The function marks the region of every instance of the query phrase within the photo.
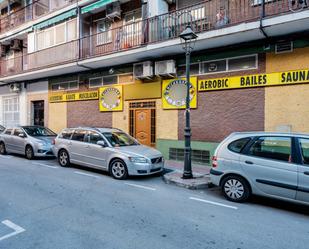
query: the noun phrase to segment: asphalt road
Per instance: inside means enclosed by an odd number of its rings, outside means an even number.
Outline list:
[[[254,198],[251,202],[244,204],[237,204],[226,201],[217,189],[211,189],[203,191],[192,191],[163,183],[161,177],[138,177],[123,181],[117,181],[110,177],[106,173],[79,167],[60,168],[55,160],[40,160],[28,161],[22,157],[10,156],[0,156],[0,249],[9,249],[128,249],[180,249],[184,248],[197,249],[224,248],[236,249],[253,248],[304,249],[309,248],[309,207],[261,198]]]

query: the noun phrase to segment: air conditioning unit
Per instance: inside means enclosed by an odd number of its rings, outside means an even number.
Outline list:
[[[166,61],[161,61],[155,62],[155,74],[158,76],[168,76],[172,77],[176,75],[176,64],[174,60],[164,60]]]
[[[120,20],[121,16],[121,11],[120,2],[119,1],[111,3],[106,6],[106,17],[112,19],[119,18]]]
[[[19,93],[21,90],[21,85],[17,83],[13,83],[15,84],[10,84],[9,87],[10,91],[14,93]]]
[[[15,39],[11,41],[11,45],[10,47],[12,50],[19,51],[22,49],[22,44],[21,40]]]
[[[136,79],[151,79],[153,75],[153,69],[152,62],[150,61],[145,61],[147,62],[138,63],[134,64],[133,67],[133,74]]]

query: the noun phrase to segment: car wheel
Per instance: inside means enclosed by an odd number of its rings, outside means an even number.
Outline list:
[[[2,141],[0,144],[0,154],[4,155],[8,153],[6,151],[5,145]]]
[[[70,160],[68,152],[65,150],[60,150],[60,151],[58,155],[58,162],[60,166],[64,167],[68,167],[70,164]]]
[[[229,201],[238,202],[245,202],[250,196],[250,188],[248,184],[242,177],[236,176],[228,176],[223,180],[222,185],[222,191],[224,195]]]
[[[27,147],[26,145],[25,154],[25,155],[28,160],[32,160],[34,157],[34,153],[33,149],[29,144]]]
[[[128,173],[126,165],[122,160],[118,159],[114,160],[113,160],[110,166],[110,173],[115,179],[122,180],[127,178],[128,177]]]

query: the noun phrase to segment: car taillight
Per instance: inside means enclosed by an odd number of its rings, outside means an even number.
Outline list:
[[[55,145],[55,139],[52,140],[52,145]]]
[[[214,156],[212,158],[212,167],[214,167],[214,168],[218,166],[217,158],[218,157]]]

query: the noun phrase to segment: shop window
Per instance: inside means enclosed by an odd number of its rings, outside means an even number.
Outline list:
[[[228,59],[228,70],[231,71],[254,69],[258,68],[257,67],[257,57],[255,54],[254,56],[250,56],[234,58]]]
[[[7,98],[3,98],[3,125],[6,127],[13,127],[18,125],[19,123],[20,112],[19,111],[19,98],[17,97],[9,97]]]
[[[78,88],[78,82],[76,81],[70,81],[70,82],[54,83],[51,85],[51,90],[54,91],[58,91],[73,90],[77,90]]]
[[[102,77],[97,77],[99,78],[95,78],[89,79],[89,86],[90,88],[99,87],[103,85]]]
[[[202,73],[208,74],[206,73],[212,73],[223,72],[227,70],[227,64],[226,60],[216,60],[218,61],[203,62],[202,65]]]
[[[112,42],[112,35],[111,26],[111,22],[107,20],[101,20],[97,22],[97,45],[101,45]]]
[[[198,63],[193,63],[195,64],[191,64],[190,69],[190,73],[191,77],[193,75],[199,75],[200,73],[200,64]],[[177,72],[178,76],[184,76],[185,78],[186,72],[186,66],[184,65],[180,65],[179,67],[178,65]]]

